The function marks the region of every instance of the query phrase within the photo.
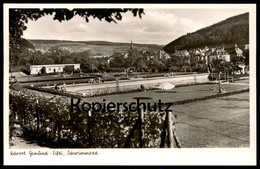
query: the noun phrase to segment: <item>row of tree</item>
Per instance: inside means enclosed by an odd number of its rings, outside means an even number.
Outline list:
[[[82,52],[72,53],[65,49],[58,47],[53,47],[47,51],[43,53],[39,51],[31,49],[25,48],[21,49],[21,52],[16,54],[14,60],[10,60],[13,70],[20,71],[19,69],[24,69],[29,68],[30,65],[47,64],[62,64],[81,63],[81,69],[85,72],[107,72],[113,69],[119,69],[123,70],[129,68],[133,68],[139,72],[160,72],[171,71],[175,72],[179,71],[188,72],[208,72],[207,66],[205,60],[199,60],[195,58],[191,57],[180,57],[172,55],[170,58],[160,57],[160,53],[155,51],[146,51],[130,50],[126,53],[114,52],[111,56],[107,57],[93,57],[91,52],[87,50]],[[247,50],[245,53],[245,58],[232,58],[231,62],[225,64],[231,66],[234,71],[237,67],[236,63],[243,62],[249,65],[249,54]],[[220,61],[214,61],[213,66],[218,70]]]
[[[12,67],[12,71],[20,71],[20,69],[28,69],[30,65],[47,64],[62,64],[81,63],[81,69],[85,72],[106,72],[112,69],[116,69],[120,68],[122,69],[133,68],[139,72],[152,72],[175,71],[206,71],[205,62],[201,61],[189,61],[189,58],[181,57],[177,57],[173,56],[169,58],[162,57],[160,58],[159,52],[151,51],[146,51],[130,50],[126,53],[114,52],[111,56],[107,57],[93,57],[91,52],[87,50],[82,52],[71,53],[67,50],[63,49],[59,47],[52,47],[51,49],[43,53],[39,51],[27,48],[23,48],[20,52],[15,55],[15,59],[10,60]]]

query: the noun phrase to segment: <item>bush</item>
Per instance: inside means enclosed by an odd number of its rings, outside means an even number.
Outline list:
[[[109,72],[125,72],[125,69],[123,68],[110,68],[105,71]]]
[[[37,80],[23,81],[18,82],[21,83],[27,83],[31,82],[29,83],[42,82],[46,82],[50,81],[48,82],[59,81],[73,80],[84,79],[89,80],[90,78],[94,78],[97,76],[82,77],[78,77],[79,76],[75,77],[62,77],[50,79],[41,79]]]
[[[21,72],[25,73],[26,75],[30,75],[30,70],[29,69],[21,68]]]

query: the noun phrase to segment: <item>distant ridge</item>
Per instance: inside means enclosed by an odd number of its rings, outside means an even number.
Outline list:
[[[233,44],[235,43],[239,45],[237,46],[244,46],[244,45],[249,43],[249,13],[245,13],[243,14],[237,15],[212,25],[201,29],[192,33],[189,33],[178,38],[166,45],[165,45],[163,49],[168,53],[172,53],[176,50],[189,49],[198,48],[206,46],[212,47],[213,46],[218,46],[222,44]]]
[[[58,43],[56,44],[61,43],[82,43],[96,45],[112,45],[110,44],[117,45],[130,45],[131,42],[127,43],[128,42],[118,42],[102,41],[80,41],[64,40],[50,40],[34,39],[26,39],[33,44],[53,44]],[[162,45],[155,44],[151,44],[135,43],[133,42],[134,45],[141,46],[153,46],[157,48],[161,48],[164,46]]]
[[[119,42],[99,41],[81,41],[61,40],[47,40],[31,39],[27,39],[34,47],[37,50],[39,50],[43,52],[48,50],[53,47],[59,47],[67,50],[71,52],[71,53],[75,53],[85,51],[89,51],[89,53],[93,56],[99,56],[97,57],[106,56],[110,56],[115,52],[119,52],[123,53],[127,52],[130,48],[130,41],[129,43]],[[162,49],[164,45],[148,44],[141,44],[133,43],[134,49],[141,50],[146,50],[157,51]]]

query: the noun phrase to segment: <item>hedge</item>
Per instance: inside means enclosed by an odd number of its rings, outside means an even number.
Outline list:
[[[10,127],[15,122],[20,123],[24,130],[24,136],[37,141],[46,146],[53,147],[59,147],[98,148],[119,148],[124,147],[127,137],[131,129],[138,118],[138,112],[116,112],[112,113],[106,112],[100,112],[89,115],[89,113],[79,112],[75,110],[71,113],[70,108],[70,101],[64,97],[55,98],[57,97],[49,98],[38,96],[26,90],[16,91],[10,90],[10,98],[9,102],[10,108]],[[145,132],[144,147],[159,147],[158,139],[160,136],[163,124],[164,113],[152,112],[146,112],[144,119],[144,128]],[[138,147],[139,141],[138,132],[135,133],[129,144],[130,147]]]
[[[87,80],[98,77],[97,75],[95,76],[75,77],[64,78],[60,78],[46,79],[33,80],[27,81],[19,81],[19,83],[30,83],[45,82],[59,81],[74,80],[78,80],[85,79]],[[105,81],[114,81],[117,79],[114,77],[109,77],[111,78],[104,77]],[[119,80],[129,80],[129,78],[124,77],[120,77]],[[74,81],[73,83],[75,83]]]
[[[88,77],[84,76],[86,77],[76,77],[62,78],[45,79],[33,80],[25,81],[21,81],[18,83],[31,83],[40,82],[55,81],[60,81],[71,80],[84,79],[88,80],[86,79],[96,78],[96,76],[86,76]]]

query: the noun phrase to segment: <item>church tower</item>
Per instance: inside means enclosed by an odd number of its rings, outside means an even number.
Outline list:
[[[130,50],[133,50],[133,43],[131,39]]]

